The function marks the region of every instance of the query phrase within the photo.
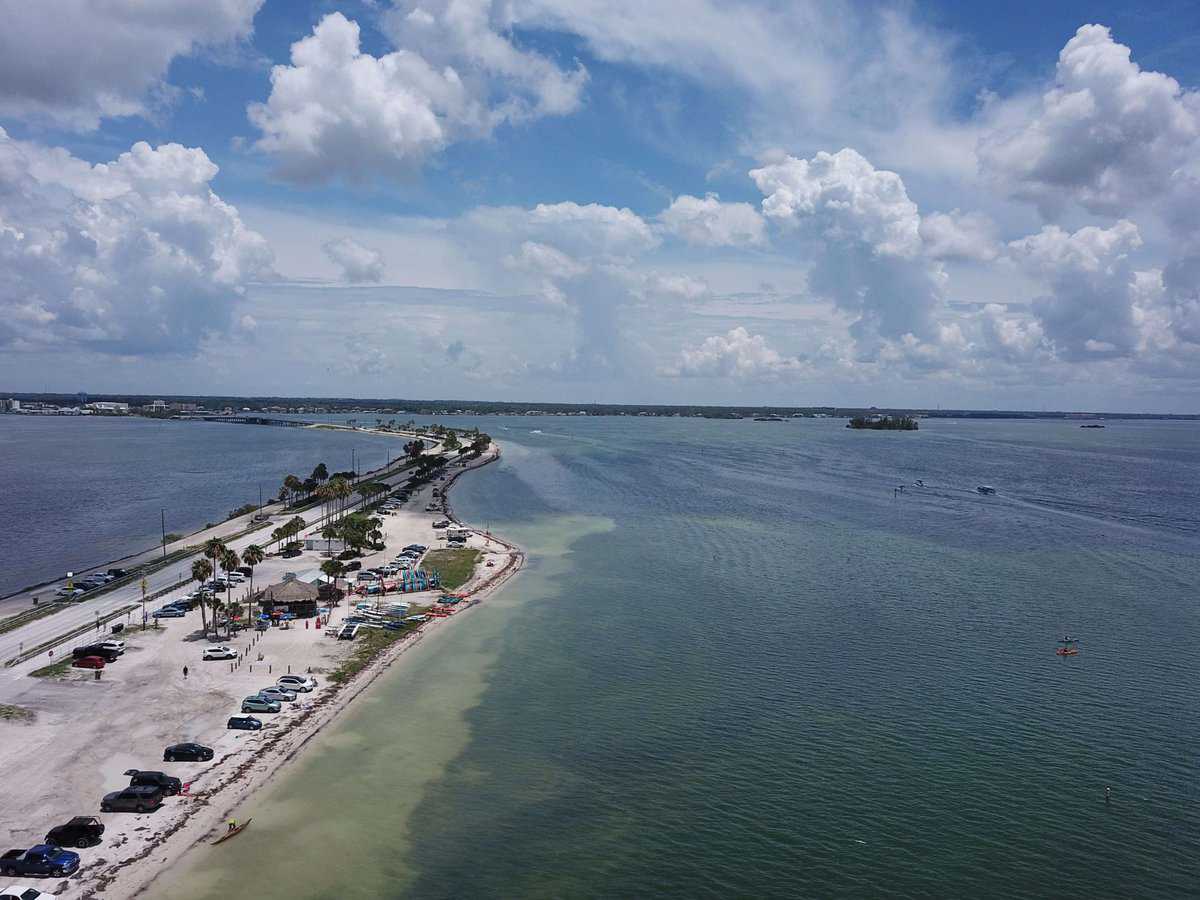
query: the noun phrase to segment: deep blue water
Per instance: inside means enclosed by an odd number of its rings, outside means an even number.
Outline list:
[[[260,485],[265,498],[277,492],[286,473],[307,476],[320,461],[332,470],[351,469],[351,450],[356,448],[369,468],[383,465],[393,445],[384,438],[314,430],[107,417],[41,417],[0,415],[0,468],[5,478],[3,501],[0,505],[0,595],[83,568],[156,546],[161,538],[163,511],[167,532],[187,533],[211,522],[221,522],[232,509],[258,500]]]

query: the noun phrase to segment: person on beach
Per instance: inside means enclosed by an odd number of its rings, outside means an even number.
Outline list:
[[[228,823],[228,832],[233,833],[237,828],[237,823],[236,819],[231,818]]]
[[[187,665],[184,665],[182,671],[183,677],[185,681],[187,679],[189,670]]]

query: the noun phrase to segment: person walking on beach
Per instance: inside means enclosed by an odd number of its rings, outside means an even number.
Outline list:
[[[182,671],[183,676],[184,680],[186,680],[188,676],[188,666],[184,664]]]

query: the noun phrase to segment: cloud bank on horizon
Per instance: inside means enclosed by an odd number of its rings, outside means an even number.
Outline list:
[[[186,0],[70,0],[70,16],[30,3],[9,10],[0,48],[0,382],[9,389],[73,389],[678,402],[930,404],[1195,410],[1200,384],[1200,93],[1179,76],[1138,64],[1139,51],[1101,24],[1073,23],[1057,55],[1006,72],[1016,48],[984,48],[970,28],[935,28],[930,8],[831,0],[810,4],[564,0],[406,0],[338,3],[218,0],[202,16]]]

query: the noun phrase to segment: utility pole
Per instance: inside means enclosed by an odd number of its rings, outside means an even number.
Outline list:
[[[165,516],[165,508],[160,508],[160,521],[162,533],[162,538],[163,556],[166,557],[166,547]]]

